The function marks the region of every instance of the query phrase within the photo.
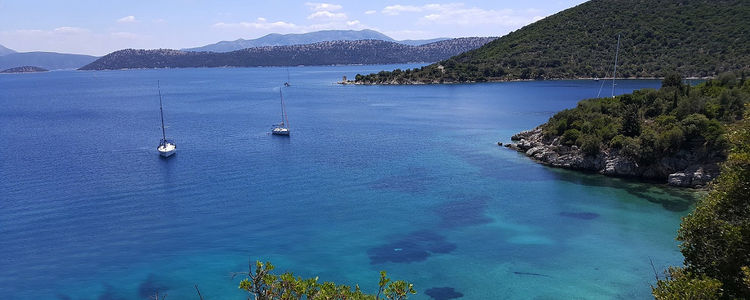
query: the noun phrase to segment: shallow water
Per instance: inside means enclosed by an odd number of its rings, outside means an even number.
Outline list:
[[[156,290],[172,299],[195,299],[195,283],[207,299],[244,299],[231,272],[247,271],[247,261],[270,260],[281,270],[347,284],[359,283],[365,291],[374,292],[380,270],[387,270],[392,278],[411,280],[419,292],[413,299],[446,299],[463,295],[464,299],[517,298],[648,298],[653,277],[650,259],[659,270],[682,262],[674,237],[681,218],[693,202],[691,193],[654,185],[548,168],[534,163],[522,155],[496,145],[518,131],[533,128],[561,109],[574,107],[578,100],[596,96],[601,83],[592,81],[553,81],[424,86],[344,86],[332,84],[343,76],[408,66],[289,67],[292,87],[283,88],[292,134],[290,138],[269,135],[271,126],[280,120],[278,89],[287,76],[285,68],[184,69],[82,72],[70,71],[0,76],[0,252],[0,294],[16,299],[145,299]],[[169,160],[159,159],[156,149],[160,136],[156,80],[161,82],[168,135],[176,140],[179,152]],[[618,81],[617,93],[660,85],[658,81]]]

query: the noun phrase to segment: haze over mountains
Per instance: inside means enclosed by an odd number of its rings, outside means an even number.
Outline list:
[[[380,40],[385,41],[394,42],[413,46],[417,46],[450,39],[448,38],[439,38],[424,40],[408,40],[398,41],[386,35],[376,31],[366,29],[361,31],[349,30],[328,30],[312,32],[300,34],[269,34],[259,38],[250,40],[240,39],[232,41],[223,41],[216,43],[199,47],[180,49],[184,51],[190,51],[229,52],[248,48],[272,46],[284,46],[310,44],[328,41]]]
[[[15,53],[17,52],[13,50],[5,47],[1,45],[0,46],[0,56],[6,55],[9,54]]]
[[[98,57],[88,55],[47,52],[16,52],[0,56],[0,69],[5,69],[23,66],[35,66],[50,70],[69,69],[75,69],[92,62],[96,60]]]

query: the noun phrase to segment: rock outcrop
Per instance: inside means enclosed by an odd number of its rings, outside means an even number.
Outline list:
[[[708,155],[682,150],[671,156],[665,157],[655,162],[647,164],[640,163],[635,159],[621,153],[616,149],[603,149],[594,155],[587,154],[575,145],[570,146],[562,144],[561,137],[545,137],[541,127],[522,132],[511,137],[513,143],[505,144],[506,147],[523,153],[527,156],[545,165],[562,168],[597,172],[604,175],[619,177],[634,177],[651,180],[663,181],[673,186],[698,188],[706,186],[710,181],[718,176],[719,170],[720,155]]]

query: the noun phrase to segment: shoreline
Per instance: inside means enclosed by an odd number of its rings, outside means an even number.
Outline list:
[[[720,169],[718,160],[703,160],[697,159],[689,151],[683,151],[673,156],[663,158],[650,164],[642,164],[631,158],[622,154],[618,150],[608,149],[602,149],[595,155],[586,155],[579,147],[562,145],[560,137],[545,138],[540,125],[536,128],[518,133],[511,137],[512,142],[507,144],[498,143],[498,145],[522,153],[536,162],[546,166],[588,172],[593,172],[610,177],[631,178],[643,181],[658,182],[664,183],[670,186],[700,189],[706,188],[714,178],[718,177]]]
[[[338,84],[347,85],[423,85],[439,85],[443,84],[447,85],[460,84],[498,83],[509,82],[520,82],[543,81],[557,81],[580,80],[605,81],[610,81],[614,78],[575,77],[577,78],[559,78],[537,79],[513,79],[501,80],[471,81],[457,82],[459,81],[444,82],[434,81],[430,82],[414,81],[400,83],[396,82],[369,83],[357,82],[353,80],[348,80],[345,82],[337,82]],[[618,76],[617,80],[663,80],[665,77],[627,77],[619,78]],[[685,80],[708,80],[715,77],[686,77]]]

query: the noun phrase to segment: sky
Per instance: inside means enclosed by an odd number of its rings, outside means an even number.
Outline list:
[[[584,0],[548,0],[530,1],[518,0],[456,1],[446,0],[411,1],[399,0],[371,1],[312,1],[272,0],[259,1],[241,0],[138,0],[118,1],[96,0],[0,0],[0,44],[19,52],[46,51],[95,55],[99,56],[124,48],[150,49],[163,48],[177,49],[201,46],[224,40],[253,39],[271,33],[302,33],[321,30],[351,30],[372,29],[383,33],[397,40],[476,36],[501,36],[550,15],[585,2]]]

